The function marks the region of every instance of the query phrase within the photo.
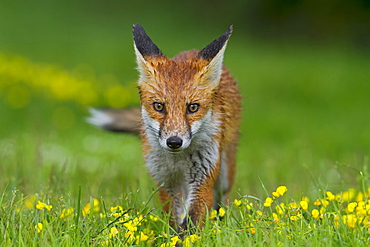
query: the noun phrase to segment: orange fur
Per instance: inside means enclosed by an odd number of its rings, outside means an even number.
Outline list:
[[[164,206],[164,210],[172,213],[174,225],[180,230],[186,230],[190,224],[202,227],[206,211],[227,201],[221,197],[227,197],[234,180],[236,157],[236,151],[239,134],[239,127],[241,107],[241,97],[236,83],[228,71],[222,64],[223,55],[227,41],[231,33],[231,27],[225,34],[201,51],[194,50],[183,52],[171,59],[167,58],[152,42],[140,26],[134,26],[135,48],[140,74],[139,87],[142,111],[143,127],[141,135],[144,155],[150,172],[159,185],[163,185],[159,193],[162,204],[171,199],[171,203]]]

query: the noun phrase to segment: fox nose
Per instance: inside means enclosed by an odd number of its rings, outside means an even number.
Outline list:
[[[181,147],[182,145],[182,141],[183,143],[182,139],[176,136],[171,136],[173,137],[168,138],[166,142],[167,146],[172,149],[177,149]]]

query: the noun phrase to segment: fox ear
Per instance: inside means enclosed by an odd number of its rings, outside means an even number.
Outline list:
[[[163,54],[159,48],[157,47],[146,33],[143,27],[139,24],[135,24],[134,26],[133,24],[134,46],[135,51],[138,67],[139,72],[140,70],[140,76],[143,77],[148,76],[148,72],[149,72],[153,69],[151,65],[147,62],[147,57],[163,56]]]
[[[233,30],[232,24],[227,31],[221,36],[217,39],[212,42],[208,45],[202,50],[198,54],[198,58],[208,61],[208,65],[203,69],[202,74],[206,76],[206,83],[215,83],[218,85],[221,76],[223,59],[224,54],[228,40]]]

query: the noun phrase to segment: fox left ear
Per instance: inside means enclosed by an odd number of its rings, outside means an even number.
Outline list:
[[[133,24],[134,45],[136,57],[137,59],[138,69],[140,73],[140,77],[146,77],[153,69],[151,65],[147,62],[147,58],[150,57],[163,56],[163,54],[159,48],[157,47],[146,33],[143,27],[139,24],[135,24],[134,26]]]
[[[208,64],[201,73],[206,76],[206,83],[215,83],[218,85],[221,76],[222,70],[222,66],[224,54],[228,40],[233,30],[232,24],[227,31],[221,36],[217,39],[212,42],[208,45],[202,50],[198,54],[198,58],[208,61]]]

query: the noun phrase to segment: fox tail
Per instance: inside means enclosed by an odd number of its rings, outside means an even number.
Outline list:
[[[141,130],[142,125],[141,120],[141,115],[140,108],[122,109],[100,109],[92,108],[89,110],[91,115],[85,120],[89,123],[93,125],[109,131],[116,132],[133,133],[131,134],[139,135]]]

